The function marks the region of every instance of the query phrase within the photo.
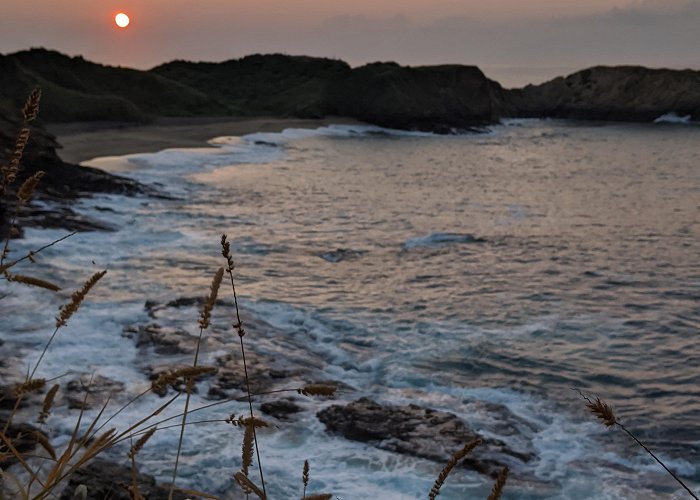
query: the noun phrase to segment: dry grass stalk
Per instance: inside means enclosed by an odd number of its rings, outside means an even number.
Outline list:
[[[46,436],[46,435],[38,431],[33,432],[33,437],[40,446],[50,455],[52,459],[56,460],[57,456],[56,452]]]
[[[242,417],[236,418],[235,414],[232,414],[224,420],[227,423],[232,425],[236,427],[244,427],[252,425],[255,428],[261,428],[270,427],[270,424],[265,420],[258,417]]]
[[[245,331],[241,322],[240,313],[233,274],[233,260],[230,253],[230,246],[227,241],[227,237],[224,233],[221,238],[222,254],[227,259],[227,273],[230,279],[231,287],[234,298],[234,303],[236,314],[236,322],[233,326],[237,332],[239,339],[244,371],[244,375],[246,384],[246,393],[248,402],[250,419],[254,419],[254,415],[252,403],[252,399],[250,387],[250,383],[243,339],[245,335]],[[264,476],[255,426],[252,426],[255,451],[256,455],[261,482],[263,496],[266,497],[266,492]]]
[[[30,135],[30,129],[24,126],[20,131],[16,139],[15,145],[8,164],[2,168],[3,179],[0,194],[4,194],[8,186],[10,186],[16,179],[20,169],[20,163]]]
[[[329,397],[334,396],[337,391],[337,387],[332,385],[326,384],[308,384],[296,390],[299,394],[307,396],[322,396]]]
[[[242,467],[241,472],[247,476],[248,476],[249,468],[253,463],[254,443],[254,425],[249,424],[245,426],[245,431],[243,440],[242,445]]]
[[[487,500],[500,500],[502,493],[508,478],[509,473],[509,469],[506,465],[498,475],[490,494]]]
[[[52,283],[45,280],[29,276],[23,275],[12,275],[7,272],[6,277],[8,281],[20,283],[30,286],[41,288],[55,292],[62,290],[60,287]]]
[[[207,329],[210,323],[211,313],[217,298],[218,292],[223,278],[224,270],[223,268],[219,268],[212,282],[210,289],[210,293],[204,305],[199,323],[200,329]]]
[[[480,438],[475,438],[454,454],[440,473],[429,494],[429,499],[433,500],[437,497],[444,482],[452,470],[462,458],[472,451],[475,447],[481,443]]]
[[[41,412],[40,413],[37,422],[40,424],[44,424],[46,421],[49,415],[55,399],[55,397],[60,386],[59,384],[55,384],[47,393],[44,399]]]
[[[31,379],[24,382],[15,386],[14,392],[16,396],[23,396],[30,393],[37,392],[43,389],[46,385],[46,379],[42,378],[37,379]]]
[[[34,257],[37,254],[77,234],[77,230],[70,233],[47,244],[35,250],[29,252],[21,258],[5,263],[3,262],[7,257],[8,250],[7,241],[3,249],[0,253],[0,273],[4,273],[8,270],[24,260],[28,260],[31,262],[35,262]],[[2,194],[1,190],[0,194]]]
[[[96,273],[86,281],[82,288],[72,294],[70,302],[59,309],[59,315],[56,319],[56,327],[58,328],[66,325],[68,321],[72,316],[77,311],[87,295],[100,279],[108,272],[105,270]]]
[[[598,397],[594,401],[580,390],[573,388],[586,402],[586,407],[601,420],[604,425],[609,428],[616,425],[652,457],[671,477],[683,487],[690,496],[697,500],[700,500],[696,494],[672,471],[643,443],[615,417],[611,407]]]
[[[41,98],[42,93],[40,88],[34,88],[27,99],[23,108],[22,112],[25,123],[29,123],[35,120],[38,115],[39,109],[39,105]]]
[[[133,459],[144,446],[148,441],[155,433],[157,431],[157,427],[152,427],[154,428],[149,429],[146,433],[141,436],[131,448],[128,456]]]
[[[310,468],[308,460],[305,460],[304,463],[302,475],[303,485],[303,498],[307,497],[306,496],[306,492],[308,485],[310,477]]]
[[[198,364],[198,360],[204,331],[209,325],[210,321],[211,312],[214,307],[224,272],[224,268],[219,268],[212,281],[209,296],[206,301],[202,311],[199,323],[200,329],[195,351],[192,367],[196,368]],[[182,419],[172,479],[169,492],[169,500],[172,500],[175,492],[175,485],[180,456],[184,437],[193,383],[193,377],[188,377],[186,384],[186,397]]]
[[[241,424],[247,427],[260,428],[270,427],[270,424],[264,420],[258,417],[252,416],[254,417],[246,417],[240,419]]]
[[[23,120],[22,127],[16,139],[15,146],[8,165],[2,168],[0,172],[3,176],[2,184],[0,184],[0,194],[4,194],[8,186],[14,182],[20,169],[20,163],[30,136],[30,131],[28,124],[37,118],[39,110],[39,105],[41,97],[41,90],[35,87],[28,97],[24,105],[22,112],[22,116]]]
[[[43,171],[37,171],[35,174],[25,180],[17,192],[17,198],[21,204],[26,204],[32,197],[34,193],[39,182],[46,173]]]
[[[233,259],[231,255],[230,248],[230,244],[227,240],[227,235],[223,234],[221,238],[222,256],[227,260],[227,265],[226,272],[229,273],[233,271],[235,267]]]
[[[139,475],[137,466],[135,458],[137,451],[134,451],[135,445],[131,449],[129,456],[131,463],[131,484],[126,488],[129,494],[131,500],[146,500],[144,496],[141,494],[138,481]]]
[[[613,411],[612,407],[603,401],[599,398],[596,398],[594,401],[589,400],[586,405],[589,410],[598,418],[599,418],[606,427],[610,427],[614,426],[617,422],[616,418]]]
[[[157,379],[152,382],[152,389],[157,392],[164,390],[182,378],[189,381],[206,375],[210,375],[217,372],[218,368],[211,366],[189,366],[161,374]]]
[[[262,500],[266,500],[266,494],[256,485],[241,471],[234,473],[234,478],[244,491],[248,494],[252,493]]]
[[[107,271],[102,271],[94,274],[91,278],[90,277],[81,289],[72,294],[70,303],[66,304],[59,309],[59,315],[56,319],[56,326],[54,331],[42,351],[28,379],[32,378],[36,372],[47,351],[61,327],[66,325],[68,320],[75,314],[89,292],[101,278],[105,275]]]

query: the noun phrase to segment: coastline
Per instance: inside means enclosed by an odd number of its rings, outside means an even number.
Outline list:
[[[219,136],[239,136],[259,132],[279,132],[288,128],[316,128],[333,124],[364,124],[359,121],[344,117],[329,117],[321,119],[307,119],[272,117],[197,117],[193,118],[160,118],[149,124],[138,124],[118,122],[80,122],[47,125],[48,131],[54,135],[61,148],[56,151],[64,162],[80,164],[96,158],[141,153],[154,152],[169,148],[206,147],[209,140]]]

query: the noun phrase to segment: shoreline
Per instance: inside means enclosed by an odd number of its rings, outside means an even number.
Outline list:
[[[68,163],[80,164],[98,158],[160,151],[170,148],[208,147],[208,141],[219,136],[239,136],[259,132],[280,132],[288,128],[315,128],[336,124],[356,125],[365,123],[345,117],[329,117],[321,119],[308,119],[273,117],[198,117],[196,118],[160,118],[149,124],[139,124],[119,122],[77,122],[62,124],[46,124],[48,131],[55,136],[60,146],[56,153],[62,160]]]

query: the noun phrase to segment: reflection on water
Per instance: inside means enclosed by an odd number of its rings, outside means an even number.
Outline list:
[[[700,128],[693,126],[582,125],[551,122],[515,122],[484,135],[441,137],[341,133],[267,137],[265,141],[232,141],[222,150],[175,151],[131,157],[134,178],[165,183],[181,200],[126,200],[114,198],[84,202],[86,212],[100,205],[115,209],[114,222],[126,228],[118,233],[88,235],[69,244],[70,257],[57,252],[53,262],[67,274],[88,257],[110,265],[110,290],[102,299],[126,304],[201,293],[216,262],[218,234],[227,231],[232,239],[247,309],[284,331],[304,329],[314,344],[307,347],[327,359],[327,372],[353,386],[361,394],[396,403],[420,401],[477,420],[468,414],[473,397],[503,405],[533,425],[530,443],[539,455],[533,471],[548,487],[512,486],[529,498],[635,498],[630,483],[661,496],[675,490],[664,478],[640,479],[654,469],[636,449],[591,425],[572,387],[583,388],[614,402],[619,415],[687,476],[700,481],[700,259]],[[386,472],[397,475],[404,464],[391,469],[360,465],[388,497],[406,494],[401,485],[386,486]],[[456,479],[458,485],[454,498],[475,487]]]

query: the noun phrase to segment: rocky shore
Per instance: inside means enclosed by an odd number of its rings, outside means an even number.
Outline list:
[[[40,170],[45,172],[37,188],[36,200],[51,202],[51,208],[47,209],[41,204],[31,203],[21,208],[19,214],[20,227],[61,228],[78,231],[101,230],[109,230],[109,226],[99,221],[87,219],[71,209],[71,201],[79,197],[99,193],[131,195],[142,194],[157,194],[156,190],[142,185],[128,178],[108,174],[97,169],[75,165],[62,161],[57,153],[58,143],[40,121],[32,124],[30,138],[22,158],[21,169],[17,178],[6,197],[0,200],[0,238],[4,239],[8,229],[8,220],[17,208],[13,193],[24,180]],[[21,126],[19,109],[9,110],[0,108],[0,165],[8,162],[14,148],[16,138]]]
[[[142,124],[161,117],[270,116],[320,119],[333,116],[399,129],[451,133],[477,130],[506,118],[552,118],[649,122],[665,115],[700,121],[700,71],[659,69],[630,66],[591,68],[538,85],[508,91],[487,77],[477,67],[455,65],[407,67],[392,63],[375,63],[355,68],[339,60],[283,55],[257,55],[219,63],[199,63],[176,61],[145,71],[105,66],[44,49],[34,49],[0,57],[0,164],[9,160],[20,125],[18,113],[26,96],[36,85],[45,87],[40,118],[51,124],[103,120]],[[93,193],[154,194],[153,190],[125,178],[63,162],[55,150],[60,146],[40,121],[33,126],[32,137],[23,158],[23,169],[17,184],[40,169],[46,172],[38,188],[41,198],[61,202],[49,210],[31,206],[19,215],[24,226],[59,227],[77,230],[110,230],[108,225],[85,219],[72,211],[67,200]],[[0,234],[6,234],[8,213],[15,212],[11,200],[0,206]]]
[[[303,346],[303,340],[294,340],[294,332],[280,331],[244,310],[248,335],[256,340],[247,344],[246,355],[251,391],[255,393],[274,393],[255,397],[254,410],[276,428],[318,419],[330,435],[361,442],[390,452],[435,461],[436,472],[457,449],[478,436],[483,442],[462,464],[464,468],[495,478],[505,465],[524,479],[527,467],[536,457],[530,438],[531,425],[520,419],[503,406],[476,400],[470,403],[477,414],[484,415],[484,422],[478,432],[457,415],[416,404],[400,405],[383,404],[362,396],[339,380],[328,380],[323,374],[324,362]],[[203,300],[195,297],[180,297],[165,303],[147,301],[144,306],[148,320],[128,326],[122,334],[140,350],[142,363],[139,367],[146,379],[154,380],[165,372],[191,364],[196,338],[193,333],[182,328],[186,318],[195,318]],[[219,300],[213,312],[212,325],[201,348],[202,363],[215,366],[217,371],[198,379],[192,390],[207,401],[233,400],[219,412],[228,415],[233,408],[245,406],[246,385],[237,339],[230,329],[220,329],[215,325],[225,325],[234,305],[229,300]],[[54,404],[56,412],[72,412],[77,419],[81,408],[97,410],[111,397],[113,405],[119,405],[133,397],[122,382],[99,375],[73,373],[62,383]],[[128,488],[131,483],[131,468],[112,454],[89,463],[70,478],[60,499],[69,500],[76,488],[87,486],[88,498],[100,498],[108,494],[116,498],[128,498]],[[26,453],[46,454],[41,443],[51,439],[35,422],[42,405],[43,393],[37,393],[24,401],[10,431]],[[296,389],[310,383],[330,384],[339,388],[336,405],[298,394]],[[139,474],[139,485],[147,498],[166,498],[167,490],[148,475]],[[0,387],[0,422],[5,422],[13,405],[12,386]],[[155,393],[155,397],[167,398],[186,388],[177,383]],[[21,374],[4,371],[2,379],[19,378]],[[490,436],[495,434],[508,436],[508,443]]]

